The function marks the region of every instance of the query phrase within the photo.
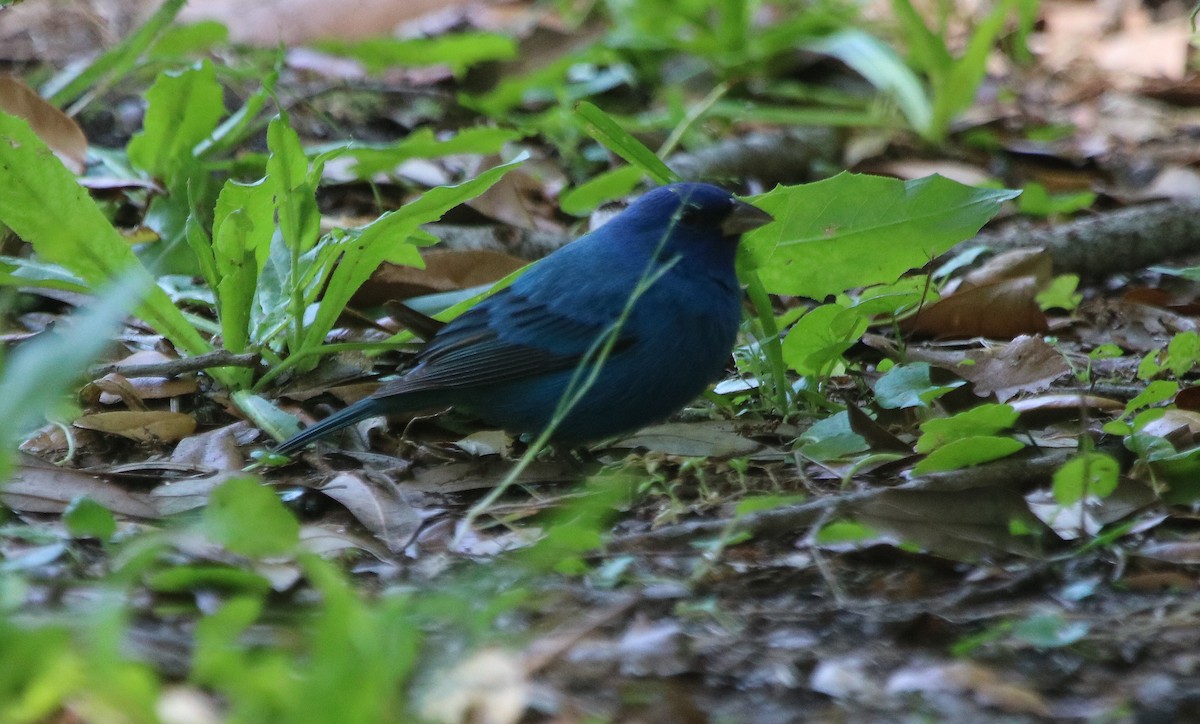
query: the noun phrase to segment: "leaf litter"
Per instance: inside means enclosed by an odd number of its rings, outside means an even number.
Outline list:
[[[786,425],[751,408],[695,409],[686,417],[590,452],[602,463],[637,481],[633,492],[611,502],[612,521],[581,554],[590,565],[570,576],[541,578],[533,585],[556,592],[502,627],[528,641],[524,663],[509,651],[479,647],[446,668],[445,691],[433,689],[422,711],[431,719],[455,722],[487,709],[502,721],[601,712],[615,719],[647,710],[673,721],[739,718],[751,705],[758,721],[787,721],[797,711],[819,718],[890,721],[919,697],[922,710],[952,720],[997,721],[1012,717],[1095,718],[1123,710],[1176,715],[1195,705],[1188,685],[1196,664],[1194,517],[1188,504],[1163,502],[1164,476],[1194,474],[1195,420],[1175,408],[1139,423],[1138,431],[1169,443],[1135,461],[1104,424],[1133,418],[1125,400],[1095,393],[1101,370],[1130,387],[1145,386],[1140,355],[1152,353],[1168,367],[1171,336],[1196,329],[1196,309],[1117,295],[1134,282],[1126,276],[1084,288],[1084,306],[1063,316],[1037,302],[1051,278],[1040,256],[1033,266],[965,275],[958,287],[907,319],[901,337],[875,333],[845,355],[877,380],[879,362],[923,362],[965,382],[966,401],[952,390],[935,400],[885,410],[853,378],[835,388],[855,414],[846,432],[862,444],[818,462],[793,451]],[[56,576],[86,566],[66,553],[106,554],[65,534],[56,517],[81,497],[100,503],[125,527],[144,526],[167,533],[161,557],[178,563],[146,577],[146,596],[191,595],[198,611],[212,610],[219,591],[270,589],[283,597],[299,595],[304,575],[289,555],[252,561],[219,545],[193,523],[213,494],[241,474],[249,448],[263,444],[251,426],[231,422],[227,401],[189,380],[110,377],[96,382],[87,413],[73,423],[87,429],[80,468],[20,457],[0,500],[28,530],[0,535],[5,567],[35,572],[41,592],[72,593]],[[510,491],[485,511],[486,525],[458,534],[465,512],[514,468],[521,442],[440,419],[412,423],[404,440],[380,422],[368,424],[368,447],[402,454],[400,465],[369,452],[334,455],[267,473],[273,485],[295,488],[301,548],[344,563],[364,589],[436,576],[470,557],[487,565],[555,536],[553,513],[582,498],[565,489],[596,463],[544,456],[519,472]],[[1169,138],[1182,121],[1169,113],[1129,114],[1142,103],[1132,76],[1172,75],[1179,62],[1156,53],[1144,65],[1127,60],[1162,43],[1176,51],[1186,43],[1137,8],[1111,32],[1099,9],[1050,1],[1039,40],[1046,68],[1121,71],[1117,88],[1096,96],[1097,75],[1037,77],[1016,104],[1050,96],[1061,102],[1035,118],[1079,120],[1078,132],[1065,142],[1007,147],[1028,162],[1026,177],[1047,181],[1053,164],[1084,162],[1086,183],[1120,194],[1108,172],[1134,159],[1129,146]],[[1002,433],[1023,444],[1019,451],[960,470],[917,472],[921,416],[942,419],[981,402],[1011,403],[1021,422]],[[455,252],[426,275],[375,278],[383,297],[459,289],[502,276],[520,263],[516,258]],[[1083,440],[1121,461],[1122,474],[1113,492],[1062,504],[1050,483],[1069,455],[1051,443]],[[553,214],[559,180],[525,181],[474,207],[484,218],[556,231],[567,223]],[[164,692],[164,703],[203,710],[212,700],[181,688]],[[1092,353],[1111,343],[1121,357],[1107,366]],[[727,395],[753,401],[755,390],[730,383]],[[740,505],[761,495],[778,501],[751,512]],[[1181,287],[1158,274],[1137,271],[1138,279]],[[437,175],[454,179],[454,162],[437,162]],[[1070,27],[1083,27],[1099,43],[1090,46]],[[171,668],[165,653],[149,660]],[[135,476],[119,462],[142,465]]]

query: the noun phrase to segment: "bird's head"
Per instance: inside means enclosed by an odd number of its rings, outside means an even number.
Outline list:
[[[736,199],[727,191],[716,186],[703,183],[679,183],[654,189],[638,199],[612,223],[621,223],[624,233],[631,233],[642,244],[653,245],[667,254],[681,254],[685,260],[693,259],[706,263],[732,264],[737,242],[742,234],[765,225],[773,220],[772,216],[756,207]]]

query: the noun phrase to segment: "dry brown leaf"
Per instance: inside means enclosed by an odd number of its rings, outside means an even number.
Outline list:
[[[106,433],[115,434],[140,442],[172,442],[180,440],[192,434],[197,426],[195,418],[189,414],[164,411],[119,411],[85,415],[75,420],[73,424],[77,427]]]
[[[357,473],[342,472],[320,488],[321,492],[339,502],[370,531],[383,541],[390,551],[398,552],[411,543],[424,517],[413,505],[411,491],[389,484],[376,483]]]
[[[16,78],[9,75],[0,74],[0,110],[26,120],[34,132],[73,173],[82,174],[85,169],[88,145],[85,134],[75,121],[60,110],[40,97],[35,91]]]
[[[246,475],[238,470],[230,470],[199,478],[190,478],[161,484],[149,492],[150,499],[160,515],[168,516],[200,508],[207,505],[211,492],[232,478]]]
[[[910,333],[930,335],[940,338],[956,338],[980,336],[999,339],[1010,338],[1020,334],[1041,333],[1049,330],[1048,321],[1035,300],[1043,284],[1033,275],[999,281],[958,291],[922,309],[914,316],[902,321],[901,326]]]
[[[430,293],[458,290],[492,283],[525,266],[528,262],[509,255],[489,250],[436,250],[423,253],[426,269],[419,269],[387,263],[380,266],[352,298],[352,305],[360,307],[379,306],[390,300],[399,300]]]
[[[1111,412],[1122,411],[1126,405],[1120,401],[1094,395],[1078,394],[1047,394],[1013,401],[1009,403],[1021,415],[1030,414],[1061,411],[1078,413],[1082,409],[1105,412]]]
[[[185,438],[173,450],[170,459],[172,463],[190,466],[212,472],[241,470],[245,462],[240,448],[242,441],[238,438],[246,438],[256,433],[246,421],[239,422]]]
[[[922,361],[947,370],[973,383],[974,392],[982,398],[994,393],[1002,403],[1023,392],[1035,392],[1045,389],[1054,381],[1070,372],[1071,368],[1061,353],[1049,345],[1041,337],[1021,336],[1001,347],[952,352],[915,347],[909,348],[908,355],[912,361]]]
[[[1005,553],[1030,556],[1040,552],[1039,544],[1028,536],[1015,535],[1010,527],[1013,520],[1025,520],[1030,526],[1037,526],[1018,491],[994,487],[978,487],[965,490],[943,491],[890,490],[848,510],[846,516],[871,528],[886,537],[882,539],[889,542],[915,544],[933,553],[957,560],[975,560]]]
[[[129,492],[100,476],[55,466],[28,455],[18,454],[17,466],[0,489],[0,502],[12,510],[40,513],[61,513],[75,498],[86,497],[115,513],[143,518],[158,518],[158,512],[145,496]]]
[[[726,421],[707,421],[694,423],[667,423],[643,428],[633,435],[612,443],[609,447],[620,449],[631,449],[640,448],[672,455],[696,457],[726,458],[744,456],[759,452],[763,445],[740,434],[734,425]]]
[[[979,268],[966,275],[958,288],[959,292],[974,287],[979,287],[1007,280],[1033,276],[1043,286],[1051,282],[1053,277],[1053,262],[1050,254],[1041,248],[1024,248],[1010,250],[999,254],[990,259]]]
[[[1043,698],[1032,688],[1022,684],[1003,680],[995,671],[980,664],[968,661],[959,661],[951,663],[903,668],[893,673],[887,684],[888,694],[901,694],[911,692],[967,692],[972,694],[979,703],[1012,713],[1044,717],[1051,713]]]
[[[54,2],[20,2],[0,8],[0,59],[54,61],[62,64],[68,60],[94,55],[101,49],[112,46],[158,8],[161,0],[58,0]]]

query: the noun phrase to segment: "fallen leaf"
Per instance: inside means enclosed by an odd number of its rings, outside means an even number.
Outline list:
[[[1057,379],[1072,371],[1061,352],[1053,348],[1040,337],[1021,335],[1005,346],[962,351],[946,351],[912,347],[906,352],[911,361],[923,361],[951,372],[973,383],[975,393],[983,398],[994,393],[1002,403],[1023,392],[1035,392],[1046,388]]]
[[[0,74],[0,110],[26,120],[34,132],[73,173],[80,174],[85,170],[88,144],[86,137],[76,122],[60,110],[43,99],[33,90],[18,79],[9,75]]]
[[[75,420],[73,425],[79,428],[120,435],[139,442],[172,442],[180,440],[194,432],[197,424],[195,418],[189,414],[164,411],[118,411],[85,415]]]
[[[729,458],[749,455],[762,450],[763,445],[740,434],[732,423],[724,421],[706,421],[695,423],[668,423],[644,428],[634,435],[614,442],[609,447],[619,449],[644,449],[665,454],[692,457]]]
[[[424,269],[385,263],[380,266],[353,296],[352,304],[359,307],[378,307],[388,301],[397,300],[439,292],[460,290],[492,283],[525,266],[527,261],[499,252],[486,250],[435,250],[421,254],[426,265]]]
[[[12,510],[41,513],[60,513],[77,497],[87,497],[114,513],[150,519],[159,517],[158,512],[145,496],[127,491],[100,476],[51,465],[29,455],[17,454],[17,465],[0,489],[0,502]]]
[[[409,491],[390,484],[377,483],[357,473],[342,472],[325,484],[318,490],[340,503],[360,522],[380,539],[392,552],[399,552],[411,543],[424,517],[412,505]]]
[[[886,688],[888,693],[893,695],[914,692],[966,692],[972,694],[979,703],[1011,713],[1045,717],[1050,715],[1049,707],[1039,693],[1027,685],[1003,679],[993,670],[975,662],[959,661],[950,663],[908,667],[895,671],[889,678]]]
[[[1037,277],[1033,275],[1007,279],[962,289],[923,308],[915,315],[901,321],[901,327],[910,333],[928,335],[940,338],[958,338],[979,336],[998,339],[1009,338],[1020,334],[1041,333],[1049,330],[1049,324],[1036,299],[1043,286]]]

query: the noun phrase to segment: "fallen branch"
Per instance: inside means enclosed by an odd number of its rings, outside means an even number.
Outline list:
[[[981,233],[970,242],[999,250],[1034,247],[1045,247],[1051,255],[1057,273],[1077,273],[1083,278],[1094,278],[1122,272],[1135,271],[1165,260],[1200,251],[1200,201],[1163,201],[1104,213],[1050,226],[1034,226],[1028,223],[1019,222],[1000,230]]]
[[[1046,480],[1074,454],[1074,450],[1056,450],[1027,458],[1008,458],[989,464],[958,470],[927,474],[899,486],[874,488],[844,495],[833,495],[808,502],[749,514],[740,518],[690,522],[665,527],[645,533],[627,535],[610,540],[606,548],[612,552],[640,550],[657,546],[687,544],[697,540],[719,536],[730,537],[746,534],[755,537],[782,535],[794,536],[821,519],[851,515],[856,507],[897,491],[959,491],[971,488],[1000,487],[1021,487]]]

